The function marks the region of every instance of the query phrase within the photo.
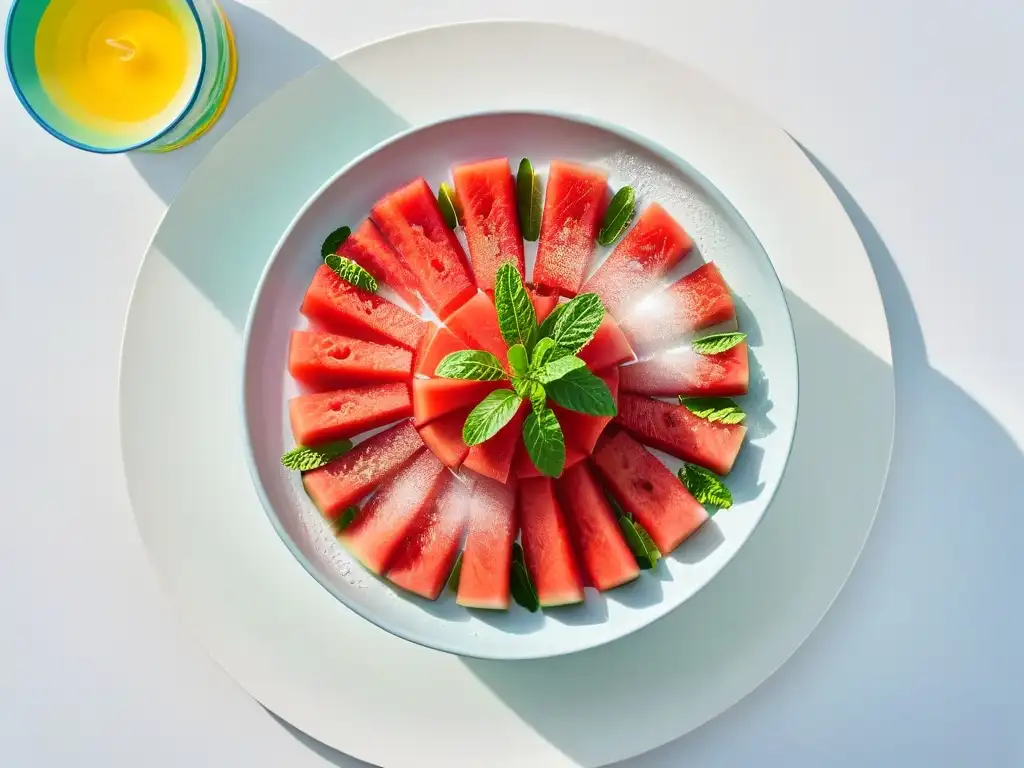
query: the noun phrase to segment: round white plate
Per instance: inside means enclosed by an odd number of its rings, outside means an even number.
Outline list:
[[[579,29],[550,25],[492,22],[424,30],[359,49],[291,83],[253,111],[217,144],[182,189],[157,233],[138,277],[124,337],[121,382],[122,448],[128,486],[141,536],[170,595],[214,658],[262,704],[298,728],[345,753],[384,766],[599,766],[641,753],[690,731],[748,694],[794,652],[827,610],[857,558],[877,509],[891,450],[894,405],[890,346],[880,296],[862,244],[825,182],[785,133],[691,68],[633,44]],[[685,159],[733,205],[768,254],[784,288],[799,351],[799,416],[789,465],[765,519],[727,568],[675,612],[620,641],[569,656],[531,661],[465,660],[400,640],[341,606],[292,556],[265,515],[247,467],[240,393],[242,332],[260,273],[295,213],[334,173],[370,148],[411,127],[484,110],[556,111],[622,126]],[[466,63],[454,88],[449,66],[454,51]]]
[[[307,570],[345,605],[386,630],[429,647],[476,658],[513,659],[551,657],[594,647],[629,634],[682,604],[713,578],[737,552],[760,521],[781,480],[797,422],[797,365],[792,326],[780,283],[755,235],[712,187],[681,160],[606,127],[551,114],[499,113],[456,118],[406,132],[343,169],[302,209],[276,249],[261,280],[246,329],[243,392],[247,434],[252,448],[253,474],[267,512],[281,536]],[[660,563],[657,570],[606,594],[588,588],[583,604],[531,613],[514,604],[508,611],[470,611],[458,605],[447,589],[435,603],[410,595],[371,574],[336,541],[331,528],[305,494],[298,474],[281,467],[280,456],[294,446],[287,402],[301,391],[285,369],[291,330],[307,326],[298,309],[321,259],[320,244],[338,225],[361,223],[376,200],[420,174],[436,189],[457,163],[497,156],[531,158],[538,173],[545,174],[550,160],[562,158],[606,170],[613,190],[630,183],[637,190],[639,209],[657,200],[686,228],[698,247],[664,279],[669,282],[711,260],[719,267],[736,300],[739,325],[748,335],[752,372],[750,393],[739,399],[747,412],[748,437],[728,480],[737,503],[717,516]],[[527,276],[531,275],[537,244],[526,243]],[[589,270],[595,271],[611,249],[599,248]],[[674,473],[683,462],[656,452]],[[399,298],[382,287],[381,294],[401,304]]]

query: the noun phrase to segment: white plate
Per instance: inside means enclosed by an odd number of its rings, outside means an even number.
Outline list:
[[[786,134],[692,69],[629,43],[578,29],[527,23],[484,23],[430,29],[358,49],[290,84],[250,114],[215,146],[172,204],[140,271],[126,326],[121,375],[122,445],[128,486],[142,537],[167,590],[213,656],[258,700],[288,722],[333,747],[387,768],[432,765],[602,765],[644,752],[693,729],[745,696],[781,664],[810,633],[843,584],[871,527],[888,465],[893,428],[893,385],[888,334],[879,294],[863,246],[828,186]],[[239,393],[242,330],[261,270],[297,211],[333,173],[373,146],[410,127],[483,110],[564,111],[623,126],[686,159],[726,197],[757,236],[784,286],[799,350],[800,412],[790,463],[768,515],[728,567],[677,611],[619,642],[557,659],[512,662],[464,660],[397,639],[344,608],[298,564],[263,513],[247,467]],[[450,88],[449,55],[473,62]]]

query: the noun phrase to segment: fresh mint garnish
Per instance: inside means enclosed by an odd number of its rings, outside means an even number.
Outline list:
[[[692,345],[693,350],[703,355],[714,355],[723,353],[743,342],[747,337],[746,333],[736,332],[728,332],[709,335],[693,340]]]
[[[635,208],[635,193],[632,187],[624,186],[615,194],[610,202],[604,218],[602,227],[597,238],[598,245],[608,246],[615,242],[623,233],[634,216]]]
[[[678,401],[695,415],[710,422],[717,422],[725,424],[740,424],[745,420],[746,415],[740,406],[733,399],[722,397],[692,397],[680,396]]]
[[[733,502],[732,494],[720,477],[705,468],[692,464],[685,464],[679,471],[679,477],[690,493],[701,505],[710,505],[722,509],[726,509],[732,506]]]
[[[535,612],[540,608],[539,599],[530,579],[526,566],[523,551],[520,544],[516,542],[513,546],[513,552],[510,577],[510,592],[516,603],[531,612]]]
[[[538,330],[537,339],[550,338],[554,332],[554,328],[557,321],[561,314],[569,304],[567,303],[559,303],[545,319]]]
[[[344,510],[335,522],[335,531],[340,534],[343,531],[354,521],[360,510],[357,506],[353,505]]]
[[[450,229],[455,230],[463,221],[463,217],[461,207],[458,202],[455,190],[446,182],[442,182],[439,187],[438,196],[438,204],[446,223]]]
[[[499,360],[492,353],[480,350],[463,350],[447,354],[436,367],[435,376],[442,378],[481,381],[495,381],[507,379],[508,376]]]
[[[599,296],[594,293],[577,295],[561,309],[555,322],[551,336],[561,353],[555,353],[551,358],[567,355],[574,355],[584,348],[593,338],[604,319],[605,309]]]
[[[586,364],[582,359],[574,356],[567,356],[548,362],[540,369],[535,372],[537,380],[540,384],[547,385],[558,380],[575,370],[585,368]]]
[[[531,379],[525,378],[515,378],[512,383],[515,391],[525,400],[530,400],[534,413],[538,413],[546,407],[547,396],[544,387],[539,383]]]
[[[544,367],[557,345],[553,339],[549,337],[545,337],[540,339],[535,346],[532,355],[532,367],[536,369]]]
[[[516,266],[509,262],[505,262],[498,268],[495,285],[495,303],[500,331],[507,345],[521,344],[529,350],[537,332],[537,321],[535,308],[523,284],[522,278]]]
[[[524,377],[528,374],[530,365],[528,354],[524,345],[517,343],[510,347],[508,351],[508,359],[509,365],[513,373],[518,377]]]
[[[345,454],[354,446],[349,440],[342,440],[315,447],[299,446],[285,453],[282,457],[281,462],[286,468],[303,472],[310,471],[318,468]]]
[[[472,446],[480,444],[491,438],[512,420],[523,401],[522,397],[512,390],[506,389],[499,389],[492,392],[469,413],[463,427],[463,439],[467,446]]]
[[[374,293],[378,290],[378,284],[376,280],[367,270],[357,263],[347,258],[332,253],[325,256],[325,263],[330,268],[342,279],[363,290]]]
[[[463,556],[463,552],[460,551],[455,561],[447,582],[447,586],[448,590],[454,593],[457,593],[460,579]]]
[[[323,242],[321,248],[321,256],[325,259],[332,254],[336,254],[338,250],[351,234],[351,229],[347,226],[342,226],[330,233]]]
[[[524,444],[534,465],[541,473],[550,477],[558,477],[562,474],[566,458],[565,444],[562,429],[553,411],[546,407],[539,412],[535,411],[527,416],[523,429]]]
[[[622,516],[618,522],[626,540],[640,567],[645,570],[653,569],[662,555],[645,529],[637,522],[630,517]]]
[[[585,368],[577,368],[558,379],[547,384],[545,388],[549,397],[559,405],[569,410],[595,416],[615,416],[617,412],[615,401],[605,382]]]
[[[519,166],[516,180],[518,213],[522,235],[524,240],[532,242],[539,238],[542,213],[542,194],[540,181],[529,159],[523,158]]]

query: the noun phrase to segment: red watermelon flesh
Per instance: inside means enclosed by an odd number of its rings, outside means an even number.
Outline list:
[[[688,462],[700,465],[719,475],[729,474],[741,448],[747,428],[741,424],[727,424],[707,421],[695,415],[684,406],[633,394],[624,394],[620,397],[616,422],[627,430],[639,441]]]
[[[706,510],[693,497],[678,478],[665,465],[625,432],[617,431],[602,438],[593,457],[596,468],[620,506],[645,528],[662,554],[669,554],[683,541],[700,528],[708,518]]]
[[[735,306],[728,287],[715,264],[708,262],[663,290],[640,299],[622,323],[623,330],[636,348],[651,350],[663,348],[696,331],[730,323],[735,324]]]
[[[337,251],[338,255],[348,258],[363,267],[380,283],[388,285],[406,301],[416,313],[422,312],[422,303],[418,293],[418,280],[401,258],[388,243],[374,223],[367,218],[342,244]]]
[[[459,468],[463,463],[470,450],[462,438],[462,430],[467,417],[473,407],[461,409],[441,417],[420,428],[420,436],[429,449],[448,467],[454,470]]]
[[[501,334],[494,302],[487,294],[479,292],[446,319],[446,326],[470,348],[484,350],[490,352],[503,362],[507,360],[507,346]]]
[[[513,475],[519,478],[533,478],[543,476],[535,466],[526,449],[524,443],[520,443],[517,449],[517,453],[513,466]],[[566,445],[566,457],[563,472],[586,459],[588,454],[573,446]]]
[[[343,510],[363,497],[387,479],[425,446],[411,422],[406,420],[356,445],[351,451],[326,465],[302,475],[304,487],[314,503],[328,519],[336,519]]]
[[[551,406],[563,430],[566,442],[587,455],[591,454],[600,436],[613,417],[593,416],[569,410],[556,405]],[[619,381],[619,368],[611,368],[594,373],[605,382],[611,392],[613,399],[618,400]]]
[[[297,396],[289,401],[290,420],[297,444],[312,447],[328,442],[352,437],[360,433],[412,415],[413,410],[408,385],[404,383],[389,383],[350,388]]]
[[[428,331],[424,335],[416,355],[416,366],[415,373],[427,376],[433,376],[439,363],[450,353],[467,349],[466,345],[446,328],[435,326],[431,323]]]
[[[617,317],[621,317],[627,309],[629,303],[651,288],[661,276],[676,266],[694,245],[687,233],[659,203],[652,203],[637,220],[635,224],[598,269],[585,283],[580,292],[593,292],[600,295],[607,310]]]
[[[424,178],[418,178],[387,196],[373,207],[371,217],[417,278],[424,298],[437,315],[443,319],[460,306],[477,291],[462,247],[452,230],[446,225],[434,194]]]
[[[527,289],[535,309],[538,324],[543,322],[554,309],[558,305],[559,295],[542,286],[527,287]]]
[[[474,163],[455,166],[453,173],[457,197],[462,209],[463,223],[477,285],[482,291],[493,292],[498,268],[504,262],[513,262],[521,275],[525,275],[524,247],[519,224],[515,186],[507,158],[495,158]]]
[[[530,407],[525,401],[514,417],[495,435],[483,443],[470,447],[469,452],[464,462],[464,467],[501,483],[505,483],[508,479],[518,444],[521,440],[522,426]]]
[[[631,581],[639,576],[640,568],[624,538],[616,517],[588,464],[584,461],[567,471],[557,483],[556,490],[585,573],[589,584],[603,592]]]
[[[424,515],[433,503],[442,480],[448,473],[443,464],[429,451],[423,451],[411,462],[391,478],[363,507],[352,522],[337,537],[359,561],[376,575],[383,572],[420,517]]]
[[[513,490],[509,486],[481,477],[475,480],[470,506],[468,533],[463,553],[457,597],[457,604],[469,607],[502,610],[509,608],[512,549],[518,528],[515,512],[515,498]]]
[[[374,381],[402,381],[412,378],[412,353],[408,350],[395,346],[379,344],[332,334],[303,331],[293,331],[290,338],[288,366],[290,374],[297,380],[315,388],[324,389]]]
[[[620,369],[620,386],[623,391],[654,396],[676,396],[729,397],[747,394],[749,379],[748,351],[745,341],[718,355],[702,355],[690,350],[673,351]]]
[[[628,341],[613,318],[607,312],[593,339],[581,351],[578,356],[584,361],[591,370],[599,370],[631,361],[636,357]]]
[[[550,166],[533,280],[538,285],[547,286],[563,296],[572,297],[578,293],[596,244],[596,240],[607,205],[607,175],[599,170],[555,160]]]
[[[519,486],[519,516],[521,528],[521,542],[527,570],[542,607],[547,607],[578,603],[584,600],[582,577],[573,549],[565,517],[556,500],[552,480],[546,477],[524,479]]]
[[[411,350],[416,349],[428,326],[423,320],[386,299],[362,290],[340,278],[327,265],[320,265],[304,298],[301,311],[305,316],[343,334],[360,336],[376,341],[390,341]]]
[[[492,391],[503,385],[503,382],[485,382],[436,378],[432,379],[412,379],[413,399],[413,410],[417,427],[421,428],[435,419],[458,409],[466,407],[474,407]]]
[[[436,600],[444,587],[452,570],[468,515],[470,492],[468,486],[458,478],[451,474],[441,481],[442,487],[433,506],[418,520],[395,556],[387,572],[387,578],[396,585],[430,600]]]

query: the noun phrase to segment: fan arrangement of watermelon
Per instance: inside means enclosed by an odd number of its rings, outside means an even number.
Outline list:
[[[332,232],[299,310],[311,326],[292,331],[286,368],[303,390],[288,403],[295,446],[281,461],[301,474],[304,490],[336,531],[337,539],[366,569],[411,594],[435,601],[448,591],[458,604],[472,609],[507,610],[515,602],[531,611],[581,603],[588,588],[610,591],[636,579],[732,503],[725,480],[745,445],[745,415],[736,399],[748,393],[750,354],[727,283],[715,263],[702,264],[671,283],[666,276],[694,250],[684,226],[656,201],[638,209],[633,188],[609,189],[609,171],[565,161],[552,161],[545,186],[526,159],[514,175],[509,158],[482,158],[457,166],[436,192],[421,176],[380,199],[357,227]],[[492,403],[502,418],[482,440],[469,426]],[[648,449],[663,451],[686,462],[677,475]],[[536,267],[527,275],[524,242],[536,242]],[[471,373],[451,375],[453,359],[478,363]],[[588,278],[591,263],[607,249],[607,257]],[[385,285],[400,302],[377,293]]]

